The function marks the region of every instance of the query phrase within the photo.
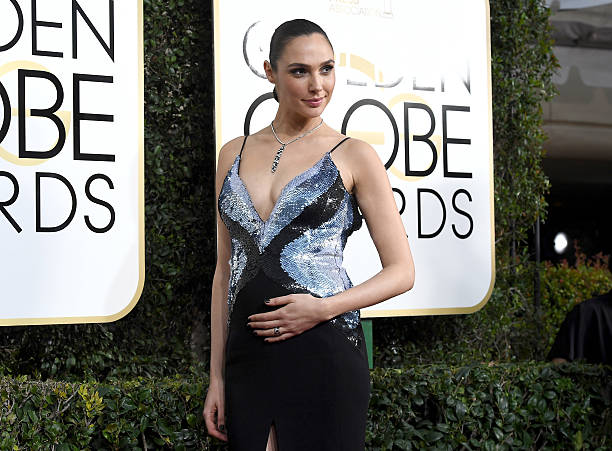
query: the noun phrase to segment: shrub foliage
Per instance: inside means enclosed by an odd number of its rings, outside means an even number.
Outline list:
[[[433,365],[415,366],[409,369],[376,369],[371,373],[372,391],[366,435],[366,448],[373,450],[450,449],[563,449],[610,448],[612,425],[611,377],[602,367],[573,364],[560,365],[523,363],[519,364],[461,366]],[[25,378],[0,378],[0,449],[127,450],[171,448],[179,450],[194,449],[225,449],[222,443],[208,436],[201,414],[207,383],[206,377],[193,372],[189,376],[127,380],[110,379],[105,382],[43,382]]]

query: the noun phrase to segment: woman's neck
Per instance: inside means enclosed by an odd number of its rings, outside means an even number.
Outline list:
[[[274,120],[274,128],[277,134],[278,135],[287,138],[292,138],[301,134],[315,127],[321,123],[321,117],[308,118],[293,116],[293,117],[286,114],[278,114],[281,112],[278,112]]]

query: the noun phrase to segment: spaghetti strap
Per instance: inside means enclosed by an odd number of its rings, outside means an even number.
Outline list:
[[[239,154],[240,158],[239,157],[237,172],[239,173],[241,161],[243,159],[241,158],[242,154],[246,141],[248,137],[248,135],[247,134],[244,138],[241,149]]]
[[[342,140],[332,148],[329,152],[330,154],[343,143],[349,139],[350,139],[350,137],[346,137]]]
[[[248,138],[248,134],[247,136],[245,136],[243,141],[242,146],[240,150],[240,156],[241,156],[247,139]]]

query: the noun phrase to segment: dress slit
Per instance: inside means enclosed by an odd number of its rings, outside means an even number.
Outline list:
[[[278,435],[279,437],[277,424],[275,419],[273,418],[268,429],[268,431],[266,441],[266,446],[272,436],[272,442],[273,446],[269,449],[272,451],[281,451]],[[274,433],[272,433],[272,427],[274,427]]]

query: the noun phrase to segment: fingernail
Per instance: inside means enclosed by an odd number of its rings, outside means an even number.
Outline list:
[[[249,321],[248,323],[247,321],[246,326],[250,328],[251,327],[252,327]]]
[[[222,424],[218,426],[218,430],[222,432],[225,430],[225,426]]]
[[[265,303],[268,304],[270,303],[270,299],[268,299],[264,300]]]
[[[258,336],[257,331],[253,330],[252,333],[257,336],[257,334]]]

